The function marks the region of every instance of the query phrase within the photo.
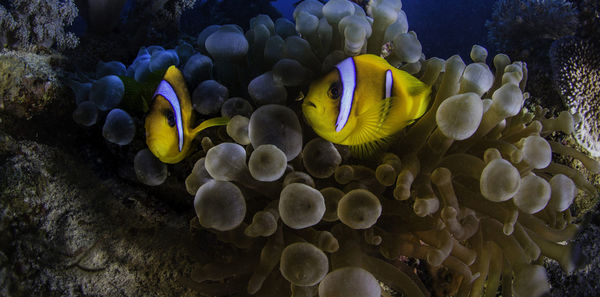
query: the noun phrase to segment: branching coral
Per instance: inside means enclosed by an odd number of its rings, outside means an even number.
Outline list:
[[[515,57],[522,58],[521,51],[525,50],[530,51],[540,47],[540,43],[546,44],[561,37],[570,35],[574,33],[578,23],[577,15],[577,11],[570,2],[562,0],[502,0],[496,2],[491,20],[486,23],[489,31],[488,39],[499,50]]]
[[[578,171],[552,161],[552,153],[575,157],[595,171],[600,164],[558,143],[548,142],[544,137],[555,131],[573,132],[573,117],[567,112],[548,120],[542,111],[522,108],[529,95],[524,89],[529,74],[525,65],[500,54],[493,58],[494,73],[486,63],[488,51],[475,45],[469,65],[456,55],[446,60],[424,57],[416,33],[408,31],[408,23],[399,0],[373,0],[367,12],[351,1],[332,0],[324,4],[314,0],[301,1],[294,13],[298,36],[288,22],[257,15],[247,32],[234,25],[209,27],[198,36],[199,51],[213,58],[215,79],[220,83],[214,90],[225,88],[233,95],[246,88],[252,101],[239,98],[229,112],[235,116],[224,130],[202,140],[199,158],[185,182],[187,191],[193,195],[197,217],[191,221],[192,227],[215,234],[217,239],[240,250],[226,261],[198,265],[189,284],[205,295],[249,294],[256,296],[381,296],[378,280],[408,296],[428,296],[402,259],[415,258],[432,267],[444,267],[458,286],[444,293],[462,296],[495,296],[501,285],[503,296],[540,296],[550,290],[543,267],[538,264],[545,257],[556,259],[567,272],[579,266],[578,248],[570,242],[579,227],[572,222],[569,208],[578,190],[596,196],[596,190]],[[349,55],[386,52],[388,61],[432,86],[432,103],[427,113],[390,143],[389,149],[380,158],[371,162],[352,158],[346,149],[314,136],[299,118],[295,90]],[[138,78],[153,74],[148,68],[154,56],[169,50],[151,46],[142,50],[128,71],[128,75]],[[165,167],[145,166],[141,152],[135,171],[151,170],[152,176],[160,177]],[[203,73],[190,68],[205,66],[168,59],[184,65],[183,73]],[[215,114],[232,100],[212,100]],[[260,72],[252,79],[249,72]]]
[[[574,0],[570,2],[573,2],[577,7],[580,12],[579,16],[580,24],[580,28],[578,28],[578,36],[585,38],[598,38],[600,35],[600,2],[593,0]]]
[[[600,128],[597,121],[600,116],[600,56],[598,42],[591,40],[586,40],[575,37],[568,37],[556,41],[551,48],[550,55],[553,69],[554,83],[569,111],[579,115],[580,119],[576,126],[575,137],[580,144],[594,156],[600,156]]]
[[[77,47],[78,40],[74,33],[65,31],[65,27],[72,24],[75,18],[78,14],[78,10],[73,0],[56,1],[48,0],[10,0],[6,6],[0,4],[0,45],[19,48],[29,48],[36,45],[48,48],[55,46],[61,49]]]

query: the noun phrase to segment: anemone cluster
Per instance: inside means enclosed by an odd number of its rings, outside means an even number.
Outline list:
[[[536,262],[543,257],[554,258],[567,271],[573,271],[579,263],[579,255],[572,243],[560,244],[572,239],[578,227],[571,222],[569,208],[579,189],[593,195],[596,190],[577,171],[552,161],[552,152],[579,158],[592,170],[600,169],[596,162],[558,143],[547,141],[543,137],[554,131],[572,132],[573,119],[566,111],[556,118],[545,119],[541,110],[533,113],[521,108],[527,96],[519,86],[525,78],[521,62],[510,63],[505,55],[495,57],[496,76],[481,62],[466,64],[456,56],[444,61],[435,58],[427,62],[420,77],[433,72],[436,91],[433,109],[403,135],[377,164],[360,162],[342,154],[336,146],[320,138],[310,139],[303,147],[301,126],[292,109],[272,104],[259,107],[244,124],[245,128],[227,128],[230,137],[241,141],[225,141],[208,149],[206,156],[198,161],[186,182],[188,192],[195,195],[194,204],[200,226],[217,233],[218,238],[249,251],[228,264],[211,263],[200,268],[192,275],[202,293],[222,295],[232,293],[231,283],[215,284],[206,280],[241,280],[249,275],[247,293],[273,297],[268,292],[289,292],[291,283],[292,296],[312,296],[318,291],[320,296],[380,296],[375,278],[410,296],[426,296],[396,262],[404,256],[418,258],[433,266],[446,266],[459,281],[455,291],[445,293],[466,296],[494,295],[502,280],[503,296],[540,296],[549,290],[544,268]],[[357,279],[352,285],[362,291],[357,295],[340,294],[352,288],[343,277]],[[476,54],[483,49],[475,46],[474,61],[483,61],[486,57]],[[244,260],[255,264],[242,269]],[[229,125],[239,126],[238,119]]]
[[[453,278],[441,294],[465,296],[495,296],[501,285],[502,296],[541,296],[550,289],[542,263],[543,258],[555,259],[567,273],[576,269],[582,257],[571,241],[578,228],[571,217],[569,208],[578,192],[596,196],[596,189],[576,170],[553,161],[553,153],[580,160],[590,171],[599,172],[600,164],[573,149],[543,138],[556,131],[573,133],[573,117],[567,111],[554,118],[545,118],[545,109],[528,110],[522,106],[529,96],[524,90],[528,71],[522,62],[512,62],[504,53],[493,57],[493,72],[487,64],[487,49],[474,45],[468,64],[458,56],[426,59],[415,32],[410,32],[400,0],[372,1],[366,12],[355,3],[345,0],[332,0],[324,4],[314,0],[300,2],[294,13],[295,22],[261,16],[254,17],[247,32],[235,25],[211,26],[199,34],[195,48],[167,50],[154,46],[143,49],[124,75],[140,82],[172,64],[181,67],[187,83],[193,93],[194,109],[203,116],[218,113],[232,118],[225,129],[201,141],[202,150],[185,182],[186,191],[193,196],[196,215],[190,226],[215,234],[218,240],[232,245],[238,250],[225,261],[216,261],[198,266],[191,274],[192,284],[201,294],[225,296],[238,293],[259,296],[379,297],[384,294],[381,283],[408,296],[428,296],[404,260],[412,257],[430,266],[446,269]],[[424,116],[398,136],[377,160],[355,159],[346,148],[316,137],[301,119],[294,94],[346,57],[366,53],[381,54],[393,65],[411,73],[432,87],[432,105]],[[164,182],[166,167],[145,148],[135,157],[134,166],[139,179],[150,186]],[[100,98],[87,101],[99,110],[122,115],[115,103]],[[89,98],[96,98],[94,84],[116,82],[111,73],[91,83]],[[240,90],[247,90],[249,100],[239,97]],[[118,140],[126,137],[116,133],[105,133]]]
[[[127,145],[132,141],[135,135],[135,124],[130,114],[121,108],[117,108],[125,95],[125,85],[119,75],[125,75],[125,65],[119,62],[113,61],[108,63],[98,62],[96,74],[97,79],[83,82],[73,80],[69,82],[71,88],[74,92],[77,106],[73,113],[73,120],[79,124],[87,127],[95,125],[100,118],[105,118],[105,120],[102,132],[105,138],[110,142],[121,145]],[[100,117],[107,113],[106,117]]]

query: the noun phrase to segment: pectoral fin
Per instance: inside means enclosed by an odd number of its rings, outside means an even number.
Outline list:
[[[357,130],[355,134],[351,136],[350,142],[350,148],[353,155],[359,158],[370,158],[382,152],[387,148],[389,141],[394,135],[411,122],[401,115],[397,110],[402,108],[400,98],[398,97],[390,97],[379,101],[374,105],[358,116]]]
[[[350,145],[356,145],[370,142],[391,136],[392,135],[399,131],[409,123],[409,120],[402,116],[397,110],[402,108],[400,98],[398,97],[390,97],[379,101],[361,114],[357,115],[357,131],[351,136]]]
[[[387,137],[376,140],[356,145],[349,146],[351,155],[359,159],[375,159],[383,153],[388,148],[390,141],[393,137]]]

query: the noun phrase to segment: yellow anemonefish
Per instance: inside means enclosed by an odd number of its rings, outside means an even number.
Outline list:
[[[353,153],[358,156],[368,156],[378,149],[386,139],[400,131],[406,126],[423,115],[429,107],[431,88],[415,77],[390,65],[384,58],[370,54],[366,54],[347,58],[336,65],[335,69],[320,79],[312,83],[302,105],[303,114],[309,124],[319,136],[334,143],[350,146]]]
[[[192,141],[197,134],[208,127],[228,124],[228,118],[219,117],[204,121],[195,128],[190,127],[194,122],[194,117],[190,97],[182,73],[174,66],[170,66],[158,86],[154,94],[154,101],[148,115],[146,116],[145,120],[146,142],[151,152],[161,161],[165,163],[177,163],[184,159],[190,151]]]

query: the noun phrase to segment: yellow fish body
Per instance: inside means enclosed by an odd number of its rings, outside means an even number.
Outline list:
[[[392,136],[423,115],[429,107],[431,88],[413,76],[392,66],[385,59],[374,55],[366,54],[347,58],[335,66],[333,70],[322,78],[312,83],[308,93],[302,104],[303,113],[307,121],[317,134],[323,138],[334,143],[350,146],[353,152],[361,156],[369,155],[381,145],[388,137]]]
[[[158,159],[164,163],[177,163],[184,159],[190,152],[191,144],[196,135],[203,130],[209,127],[220,125],[225,125],[229,122],[227,118],[215,118],[204,121],[194,129],[191,125],[194,123],[194,116],[190,96],[188,91],[182,73],[174,66],[170,66],[166,72],[162,80],[159,84],[154,94],[154,101],[150,110],[145,119],[146,142],[150,150]]]

